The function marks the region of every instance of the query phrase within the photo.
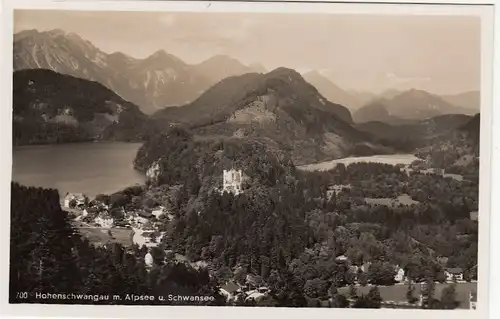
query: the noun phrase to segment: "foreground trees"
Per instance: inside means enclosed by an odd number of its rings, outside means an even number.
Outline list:
[[[57,191],[31,187],[29,188],[12,183],[12,192],[10,263],[9,301],[13,303],[22,302],[51,303],[103,303],[108,304],[167,303],[157,299],[160,295],[165,296],[169,294],[198,295],[212,296],[213,300],[206,304],[225,304],[224,299],[219,295],[217,286],[210,279],[206,271],[199,271],[181,264],[168,264],[154,267],[149,273],[143,263],[145,252],[133,247],[129,251],[117,244],[104,247],[95,247],[85,240],[71,227],[65,212],[61,210]],[[94,301],[90,299],[40,299],[35,297],[37,293],[72,293],[76,295],[88,294],[117,295],[123,296],[128,293],[138,295],[144,294],[157,296],[156,300],[136,302],[111,299]],[[17,292],[28,292],[27,299],[19,299]]]

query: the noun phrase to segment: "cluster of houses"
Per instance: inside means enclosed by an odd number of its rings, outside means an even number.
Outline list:
[[[245,280],[245,284],[242,285],[232,281],[228,282],[220,288],[220,293],[225,296],[228,302],[237,301],[243,301],[242,300],[247,301],[251,299],[257,301],[268,294],[270,290],[267,286],[262,285],[262,281],[257,278],[259,277],[247,274]]]
[[[75,220],[84,222],[91,226],[103,228],[123,227],[132,228],[134,231],[133,242],[141,246],[145,245],[149,247],[157,246],[161,240],[163,233],[158,230],[160,224],[157,219],[162,215],[171,220],[175,217],[162,206],[157,207],[151,210],[139,209],[132,211],[126,211],[123,207],[119,208],[111,208],[105,203],[95,200],[90,200],[85,195],[81,194],[68,193],[65,197],[62,204],[67,209],[76,215]]]
[[[463,282],[464,278],[463,269],[457,267],[455,268],[445,268],[444,272],[447,282]],[[408,282],[409,278],[407,277],[404,269],[398,265],[395,265],[394,268],[395,273],[394,280],[397,283],[401,283]],[[360,272],[367,273],[372,262],[367,262],[360,266],[354,265],[349,266],[350,271],[354,274],[358,274]],[[336,257],[336,261],[339,262],[350,263],[347,257],[343,255]]]

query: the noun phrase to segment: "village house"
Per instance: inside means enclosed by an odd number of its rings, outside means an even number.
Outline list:
[[[357,274],[360,269],[360,267],[356,265],[352,265],[349,267],[349,271],[354,274]]]
[[[100,213],[99,216],[96,217],[94,221],[95,223],[100,225],[103,228],[111,228],[114,224],[114,219],[106,212],[102,212],[104,213]]]
[[[145,210],[139,210],[137,213],[139,216],[147,219],[151,218],[153,216],[152,212]]]
[[[221,287],[220,292],[220,293],[226,297],[227,301],[230,301],[235,300],[236,297],[239,292],[241,292],[241,290],[239,286],[233,282],[228,282],[227,284]]]
[[[261,288],[253,290],[246,292],[247,298],[246,296],[245,300],[249,300],[252,299],[256,301],[257,301],[266,295],[269,291],[270,290],[266,287],[261,287]]]
[[[86,196],[84,194],[80,193],[67,193],[65,197],[63,202],[63,206],[67,208],[81,207],[85,204],[86,198]],[[75,205],[74,207],[71,207],[71,203],[74,201]]]
[[[367,273],[371,264],[371,262],[367,262],[363,264],[360,268],[362,272]]]
[[[348,262],[348,258],[346,256],[342,255],[341,256],[337,256],[335,260],[338,262],[340,262],[344,263]]]
[[[446,280],[449,282],[456,280],[459,281],[463,281],[463,270],[460,268],[448,268],[445,270]]]
[[[163,206],[160,206],[156,207],[156,208],[152,210],[151,214],[155,216],[157,218],[158,218],[165,213],[165,208]]]
[[[405,278],[405,273],[404,269],[398,266],[395,267],[396,273],[394,280],[397,282],[403,282]]]
[[[148,250],[148,252],[145,256],[145,265],[149,268],[153,266],[154,260],[150,252]]]
[[[438,175],[443,176],[445,174],[445,170],[441,168],[435,168],[431,169],[435,175]]]
[[[260,288],[263,286],[261,286],[263,282],[262,277],[250,274],[247,274],[246,276],[246,280],[245,280],[248,287],[249,288]]]

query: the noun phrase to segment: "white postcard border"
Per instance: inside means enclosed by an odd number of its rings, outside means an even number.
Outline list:
[[[367,314],[367,310],[355,309],[278,308],[159,306],[94,306],[72,305],[11,305],[7,304],[8,290],[8,270],[10,187],[12,160],[11,140],[12,70],[12,8],[36,9],[115,10],[226,12],[274,12],[303,13],[307,12],[372,14],[376,13],[395,14],[479,15],[482,19],[482,90],[480,161],[480,192],[479,207],[480,215],[479,236],[478,311],[462,310],[448,311],[414,310],[370,309],[370,317],[398,318],[402,316],[409,318],[440,318],[444,316],[455,318],[487,318],[490,309],[496,304],[490,296],[499,300],[500,288],[499,275],[489,271],[490,237],[492,243],[500,241],[499,228],[497,232],[490,230],[493,220],[497,226],[500,219],[489,214],[490,209],[500,208],[500,198],[492,196],[494,190],[500,190],[498,186],[492,185],[492,181],[500,181],[500,168],[491,167],[492,159],[500,160],[500,147],[498,141],[500,126],[494,127],[492,123],[499,121],[497,112],[493,111],[493,29],[493,10],[480,6],[451,6],[437,5],[430,6],[411,4],[406,5],[394,4],[375,4],[381,1],[365,1],[373,4],[337,3],[257,3],[231,2],[227,3],[191,1],[177,2],[131,1],[36,1],[18,0],[16,1],[4,1],[1,60],[2,77],[1,94],[1,117],[4,122],[1,138],[5,151],[2,160],[2,192],[4,209],[1,219],[0,226],[2,260],[1,267],[1,312],[12,316],[53,317],[121,317],[125,318],[138,317],[203,318],[212,317],[223,318],[269,316],[286,316],[291,318],[345,316],[352,318],[364,318]],[[458,3],[488,3],[488,1],[442,1],[441,3],[453,2]],[[498,253],[495,253],[494,267],[499,270]],[[495,36],[498,44],[500,29],[497,22]],[[497,46],[496,57],[498,62],[500,55]],[[496,285],[491,284],[491,292],[490,287],[491,279],[495,279]],[[492,132],[497,138],[493,140]],[[498,64],[494,66],[498,72]]]

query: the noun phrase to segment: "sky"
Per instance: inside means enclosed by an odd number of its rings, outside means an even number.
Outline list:
[[[270,70],[278,67],[288,67],[300,71],[317,70],[343,89],[378,93],[388,89],[422,89],[437,94],[450,94],[480,89],[480,18],[471,16],[443,16],[343,14],[255,13],[133,12],[96,12],[51,10],[21,11],[17,10],[14,17],[14,32],[30,29],[42,31],[58,29],[79,34],[105,52],[109,53],[120,51],[137,58],[142,58],[162,49],[191,64],[198,63],[217,54],[226,54],[247,64],[260,63]]]

